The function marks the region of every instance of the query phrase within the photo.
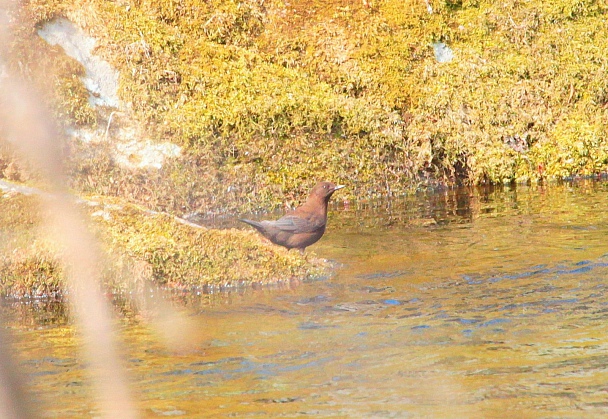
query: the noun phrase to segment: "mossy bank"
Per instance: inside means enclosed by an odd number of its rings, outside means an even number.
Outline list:
[[[184,154],[158,171],[126,169],[112,163],[104,153],[91,153],[74,164],[73,187],[86,193],[123,195],[152,209],[181,213],[255,210],[293,202],[321,178],[347,184],[350,196],[365,197],[405,192],[429,180],[445,182],[523,182],[591,175],[606,171],[608,164],[606,141],[608,84],[605,72],[607,59],[601,46],[608,43],[607,4],[591,0],[527,1],[436,1],[358,0],[281,2],[248,0],[97,1],[26,1],[16,21],[15,66],[32,81],[55,75],[48,97],[65,124],[106,124],[91,112],[77,77],[84,70],[57,47],[49,47],[36,35],[35,28],[56,16],[65,16],[97,40],[96,53],[110,61],[120,73],[119,95],[129,113],[128,120],[144,128],[147,138],[183,145]],[[437,62],[431,44],[441,40],[454,52],[451,62]]]
[[[315,260],[309,262],[298,254],[259,240],[256,233],[232,229],[219,231],[187,225],[166,214],[155,214],[129,204],[97,201],[81,205],[85,217],[89,219],[92,231],[98,237],[103,255],[101,265],[97,268],[102,274],[105,288],[114,293],[138,292],[152,285],[181,290],[195,289],[199,291],[229,289],[240,286],[288,283],[314,276],[327,274],[325,262]],[[61,252],[49,237],[48,227],[44,222],[44,211],[37,196],[16,195],[0,197],[0,222],[3,227],[0,233],[0,295],[17,297],[62,295],[65,291],[64,270],[61,260]]]
[[[342,198],[366,198],[404,193],[425,184],[534,182],[600,174],[608,170],[607,124],[608,114],[608,60],[602,46],[608,45],[607,4],[592,0],[526,1],[352,0],[284,2],[280,0],[48,1],[29,0],[10,12],[12,37],[6,66],[41,91],[41,99],[52,108],[63,131],[97,133],[97,141],[84,141],[85,135],[65,136],[70,186],[79,195],[119,199],[146,209],[179,216],[191,213],[236,213],[296,204],[317,180],[326,179],[347,185]],[[239,275],[237,269],[255,278],[269,278],[276,268],[282,278],[303,272],[272,249],[270,267],[253,272],[243,258],[257,245],[236,257],[231,248],[221,248],[231,263],[209,266],[198,255],[210,255],[217,237],[238,232],[188,232],[183,245],[164,229],[183,228],[169,223],[157,232],[153,218],[130,225],[128,216],[117,215],[108,240],[129,255],[153,264],[152,272],[161,280],[202,278],[207,271],[210,280]],[[37,32],[45,23],[64,17],[97,41],[93,53],[108,61],[118,72],[119,109],[91,105],[90,94],[81,82],[87,70],[58,46],[46,44]],[[129,128],[143,141],[179,145],[181,152],[155,166],[126,165],[112,153],[121,130]],[[26,181],[29,175],[11,160],[9,149],[0,160],[0,175]],[[451,50],[452,60],[437,60],[433,47],[440,42]],[[132,232],[141,233],[141,249],[128,239]],[[137,162],[137,155],[127,153],[127,160]]]

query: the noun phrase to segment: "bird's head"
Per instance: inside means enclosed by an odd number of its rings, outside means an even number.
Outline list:
[[[316,184],[312,190],[310,196],[313,197],[319,198],[327,202],[331,196],[336,190],[341,189],[345,187],[345,185],[337,185],[331,182],[323,181]]]

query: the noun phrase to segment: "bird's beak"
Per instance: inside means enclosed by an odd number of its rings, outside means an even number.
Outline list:
[[[334,187],[333,190],[335,191],[341,189],[345,187],[345,185],[338,185]]]

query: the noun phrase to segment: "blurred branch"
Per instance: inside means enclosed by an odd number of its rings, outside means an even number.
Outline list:
[[[8,66],[4,65],[7,51],[0,50],[0,135],[13,144],[40,172],[48,183],[49,194],[42,197],[49,216],[46,220],[54,233],[54,239],[63,247],[64,263],[68,269],[67,282],[70,303],[74,309],[77,325],[84,338],[84,356],[91,370],[101,413],[108,418],[127,418],[136,417],[136,412],[131,402],[123,366],[119,359],[112,330],[110,310],[100,291],[99,278],[99,255],[94,239],[88,231],[84,220],[78,212],[66,186],[59,139],[55,122],[40,101],[39,96],[15,74],[11,74]],[[27,417],[28,408],[27,401],[20,397],[19,388],[11,368],[11,359],[3,342],[0,354],[0,382],[2,389],[0,401],[7,398],[12,405],[2,403],[0,410],[9,405],[6,413],[15,412],[15,417]],[[9,23],[10,9],[14,2],[0,0],[0,48],[10,45]]]

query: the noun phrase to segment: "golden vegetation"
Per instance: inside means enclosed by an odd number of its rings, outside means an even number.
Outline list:
[[[15,296],[32,295],[52,295],[60,289],[61,283],[59,277],[63,274],[55,250],[37,233],[41,223],[39,215],[40,207],[38,203],[30,197],[16,196],[12,198],[0,198],[0,223],[2,227],[0,231],[0,289],[0,295],[11,295]]]
[[[34,29],[55,16],[65,16],[98,40],[96,52],[120,70],[120,95],[131,121],[145,128],[147,137],[183,145],[185,152],[159,170],[128,169],[118,166],[102,145],[71,144],[71,187],[83,194],[124,197],[147,208],[172,214],[251,211],[296,202],[320,178],[348,184],[347,196],[367,197],[403,193],[425,182],[503,183],[541,181],[600,174],[608,169],[607,126],[608,106],[607,57],[601,46],[608,44],[607,5],[593,0],[526,1],[441,0],[348,0],[284,2],[280,0],[192,0],[48,1],[29,0],[15,19],[13,54],[9,64],[44,91],[44,97],[64,124],[91,126],[108,122],[91,108],[79,78],[84,68],[56,47],[50,47],[38,38]],[[172,250],[163,250],[163,236],[145,218],[140,225],[124,226],[126,236],[134,231],[150,234],[138,251],[118,235],[112,239],[133,255],[152,264],[158,278],[197,278],[225,276],[176,243],[166,241]],[[455,52],[452,62],[438,63],[431,44],[441,40]],[[187,233],[202,246],[201,255],[212,253],[214,232]],[[224,249],[233,266],[241,258]],[[194,269],[184,275],[174,269]],[[4,173],[11,162],[4,159]]]
[[[181,289],[209,289],[256,284],[275,284],[325,274],[323,263],[319,261],[314,262],[314,267],[297,253],[260,241],[255,232],[236,230],[212,230],[184,225],[169,215],[149,212],[133,206],[107,202],[87,205],[85,209],[89,213],[92,226],[106,252],[106,260],[99,268],[104,274],[104,283],[112,292],[130,292],[144,289],[148,280],[158,286]],[[59,255],[60,249],[49,240],[47,228],[41,221],[42,217],[38,197],[15,195],[0,197],[0,221],[3,227],[0,233],[0,295],[21,296],[43,296],[61,295],[64,290],[64,274]]]
[[[186,288],[203,286],[228,286],[249,283],[268,284],[298,280],[322,271],[321,267],[314,269],[300,255],[261,241],[255,232],[232,229],[226,230],[212,230],[184,225],[171,216],[164,214],[152,214],[132,206],[125,206],[120,208],[111,207],[105,209],[107,216],[99,219],[103,241],[109,245],[110,250],[120,257],[126,255],[130,259],[148,264],[150,271],[150,278],[157,284],[174,288]]]
[[[98,52],[121,70],[120,95],[151,136],[188,147],[182,161],[157,176],[156,188],[165,198],[151,201],[143,192],[134,196],[136,201],[164,210],[233,211],[258,209],[281,204],[280,197],[288,191],[303,193],[320,177],[349,184],[349,193],[359,196],[404,192],[429,178],[441,181],[490,182],[533,181],[592,175],[607,170],[604,139],[608,83],[603,82],[606,59],[600,47],[606,43],[608,32],[604,24],[607,6],[591,0],[534,1],[524,2],[387,0],[368,2],[350,0],[293,2],[216,0],[207,2],[193,0],[89,2],[29,2],[24,27],[63,14],[99,39]],[[77,65],[56,69],[62,88],[56,90],[58,114],[80,124],[93,121],[76,83]],[[109,180],[129,182],[138,175],[117,169],[86,183],[86,191],[107,191]],[[455,52],[453,62],[437,63],[430,43],[443,41]],[[25,60],[26,64],[52,54],[52,48],[37,46]],[[98,162],[94,158],[86,163],[91,171]],[[76,173],[76,187],[84,186]]]

